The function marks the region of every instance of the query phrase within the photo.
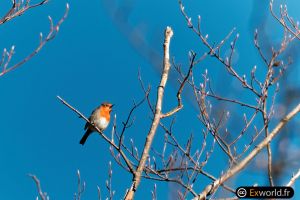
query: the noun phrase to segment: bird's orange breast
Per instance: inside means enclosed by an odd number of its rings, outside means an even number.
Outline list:
[[[99,113],[100,117],[104,117],[107,121],[110,121],[110,109],[106,107],[102,107],[101,106],[100,111]]]

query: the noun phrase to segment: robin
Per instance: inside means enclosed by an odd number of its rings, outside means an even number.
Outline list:
[[[89,121],[102,131],[106,129],[109,124],[110,120],[110,114],[114,105],[110,103],[106,102],[104,103],[103,103],[98,107],[94,110],[89,118]],[[89,136],[92,132],[96,131],[96,130],[91,124],[87,123],[86,124],[84,130],[86,130],[85,134],[83,136],[80,141],[80,144],[84,145],[84,144]]]

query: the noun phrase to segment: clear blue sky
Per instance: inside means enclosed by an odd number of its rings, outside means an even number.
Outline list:
[[[1,102],[0,122],[1,126],[0,155],[0,172],[1,180],[0,189],[1,199],[35,199],[37,194],[35,184],[26,174],[32,173],[37,175],[41,181],[43,190],[49,194],[51,199],[72,199],[77,189],[76,169],[81,169],[82,179],[86,181],[87,187],[82,199],[97,199],[97,185],[101,186],[104,199],[106,192],[104,187],[107,176],[108,162],[112,160],[106,143],[96,134],[91,136],[84,147],[78,144],[83,132],[84,122],[55,98],[59,95],[88,116],[92,110],[102,102],[107,101],[114,103],[119,127],[131,108],[133,99],[138,100],[143,96],[137,77],[139,68],[146,84],[151,84],[153,89],[153,98],[159,79],[159,71],[134,48],[112,19],[108,10],[109,5],[100,0],[81,1],[69,0],[70,12],[57,37],[51,42],[35,57],[20,68],[0,78]],[[184,5],[195,21],[198,14],[202,17],[203,31],[209,34],[210,41],[219,41],[235,26],[240,35],[236,62],[242,67],[240,71],[248,71],[252,66],[262,64],[253,46],[253,31],[266,18],[268,28],[267,33],[277,42],[280,28],[270,16],[267,1],[250,0],[238,1],[213,1],[185,0]],[[171,53],[179,63],[187,63],[187,52],[192,49],[197,52],[201,52],[205,49],[196,36],[186,27],[186,23],[180,12],[177,1],[131,1],[129,23],[134,27],[140,28],[145,34],[146,42],[161,55],[162,51],[163,31],[168,24],[174,31],[174,37],[171,43]],[[47,4],[32,10],[12,21],[0,26],[1,49],[16,44],[16,53],[12,62],[19,60],[29,53],[38,43],[39,32],[47,33],[48,27],[48,14],[56,21],[63,15],[67,1],[52,0]],[[134,127],[126,133],[126,138],[133,138],[140,147],[149,128],[149,109],[144,106],[135,113],[137,119]],[[197,119],[190,119],[184,116],[195,115],[196,111],[187,99],[183,99],[186,106],[183,116],[177,119],[178,132],[190,133],[200,131]],[[113,186],[116,191],[116,199],[120,199],[124,194],[125,189],[130,186],[131,176],[118,167],[113,161]],[[207,68],[219,85],[224,84],[224,80],[219,79],[221,73],[226,71],[215,70],[209,65],[220,65],[215,62],[205,62],[198,73]],[[137,199],[151,199],[150,189],[154,184],[144,180],[137,194]],[[168,83],[165,111],[175,105],[175,84]],[[287,1],[291,15],[300,20],[298,1]],[[256,176],[250,172],[249,179],[242,184],[252,184],[256,182],[263,184],[266,180],[262,173]],[[170,188],[169,184],[159,184],[159,199],[167,199],[168,192],[160,193]],[[214,173],[213,165],[220,161],[216,157],[212,162],[210,171]],[[295,84],[300,84],[299,76],[291,77]],[[0,5],[0,13],[5,12]],[[292,67],[297,68],[297,61]],[[292,174],[286,173],[287,178]],[[294,71],[299,74],[299,69]]]

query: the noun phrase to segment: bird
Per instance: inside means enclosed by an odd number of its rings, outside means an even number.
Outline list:
[[[115,104],[107,103],[109,102],[104,102],[94,110],[89,118],[90,123],[87,122],[85,125],[84,130],[86,130],[85,134],[84,134],[79,143],[82,145],[84,145],[87,139],[90,135],[93,132],[98,131],[90,124],[92,124],[100,130],[102,131],[106,129],[109,124],[110,120],[110,114],[114,105]]]

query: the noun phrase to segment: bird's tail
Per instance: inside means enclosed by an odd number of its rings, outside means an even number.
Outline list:
[[[87,139],[92,132],[90,129],[87,129],[87,130],[81,139],[79,143],[82,145],[84,145]]]

